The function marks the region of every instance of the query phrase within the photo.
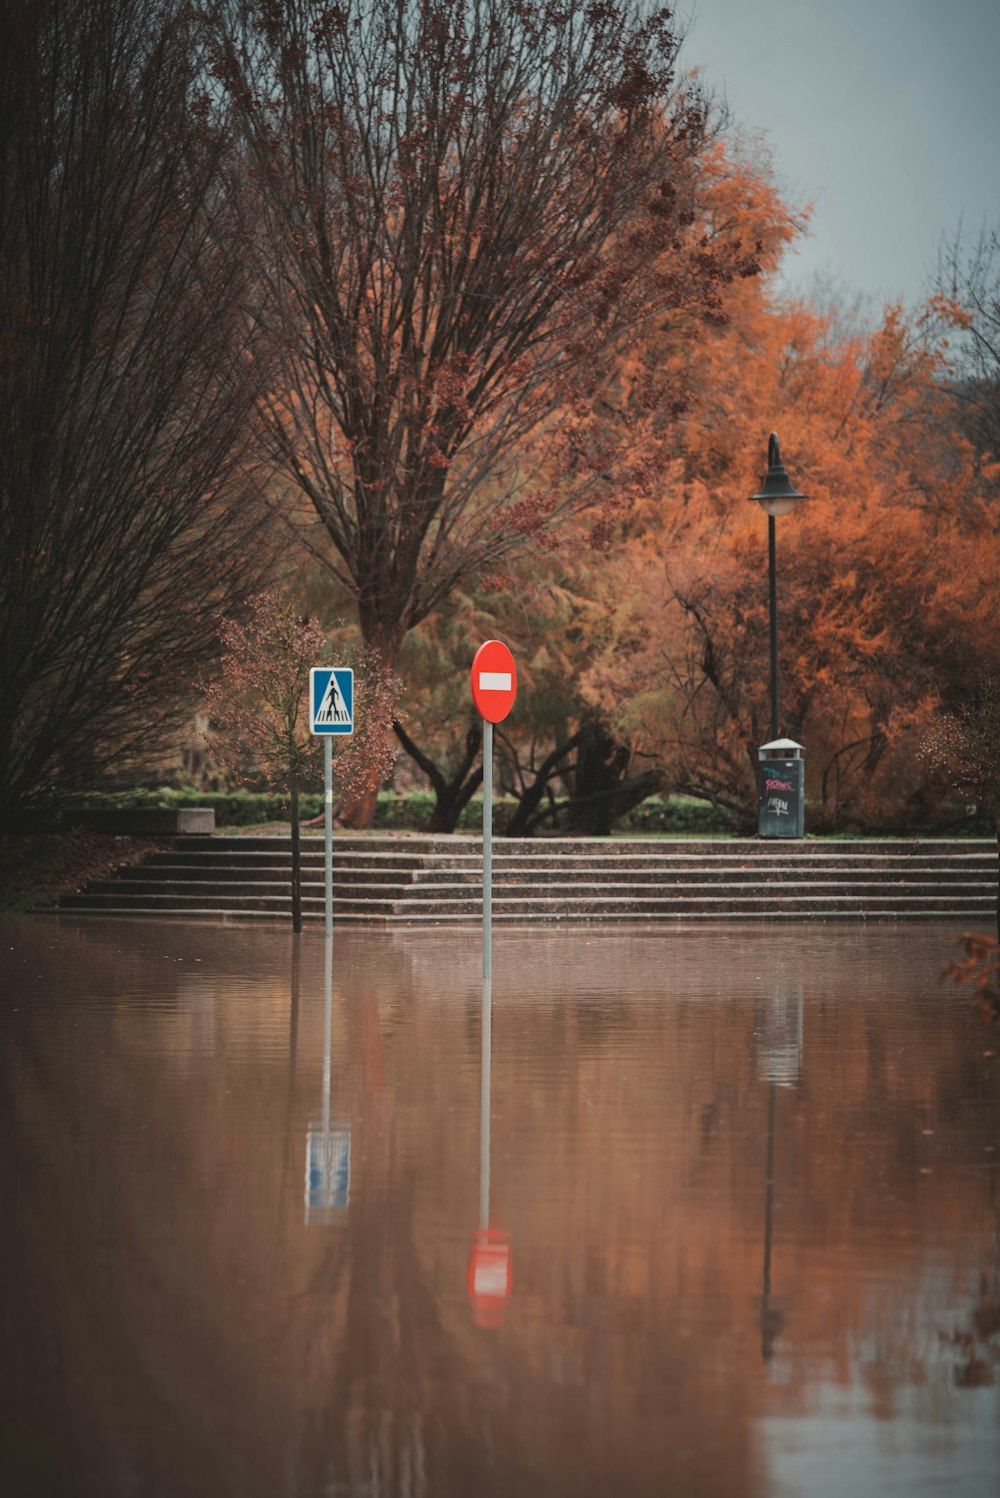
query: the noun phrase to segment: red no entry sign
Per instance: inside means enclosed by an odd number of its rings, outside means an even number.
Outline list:
[[[512,653],[503,642],[491,640],[482,644],[476,652],[471,669],[471,689],[476,708],[484,719],[492,723],[499,723],[505,719],[514,704],[517,686],[516,669]]]

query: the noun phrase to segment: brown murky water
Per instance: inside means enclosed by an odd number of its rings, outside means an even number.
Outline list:
[[[997,1044],[963,994],[939,980],[954,932],[948,927],[499,932],[495,938],[490,1069],[484,1074],[480,954],[476,932],[336,932],[328,986],[323,933],[218,926],[18,920],[0,924],[3,1357],[3,1491],[19,1495],[286,1495],[297,1498],[472,1498],[479,1495],[754,1495],[997,1494],[1000,1481],[1000,1063],[984,1053]]]

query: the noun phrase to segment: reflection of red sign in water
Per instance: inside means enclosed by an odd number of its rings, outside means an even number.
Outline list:
[[[488,1228],[479,1230],[473,1242],[469,1263],[467,1281],[468,1296],[477,1324],[488,1327],[501,1325],[511,1288],[511,1260],[509,1237],[499,1229]]]

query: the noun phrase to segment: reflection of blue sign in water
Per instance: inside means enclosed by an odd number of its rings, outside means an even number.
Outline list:
[[[310,731],[315,734],[351,734],[354,730],[354,689],[353,670],[346,668],[310,668]]]
[[[306,1222],[319,1222],[335,1220],[345,1214],[349,1203],[350,1179],[350,1153],[351,1135],[349,1129],[329,1130],[317,1126],[309,1129],[307,1136],[305,1190]]]

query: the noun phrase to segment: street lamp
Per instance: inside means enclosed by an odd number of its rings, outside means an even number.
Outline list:
[[[795,490],[781,461],[778,434],[771,432],[768,445],[768,469],[761,490],[750,498],[760,504],[768,515],[770,639],[771,736],[774,741],[778,738],[778,673],[777,648],[775,517],[791,513],[797,502],[806,496]]]

